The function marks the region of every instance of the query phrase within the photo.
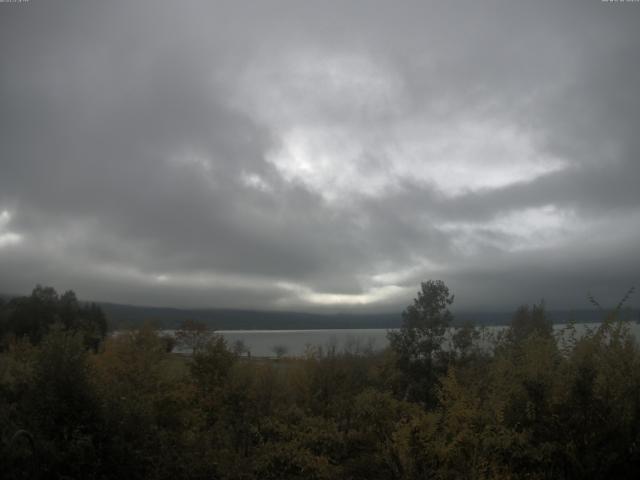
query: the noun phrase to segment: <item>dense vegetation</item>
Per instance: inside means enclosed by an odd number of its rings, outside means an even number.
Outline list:
[[[226,344],[223,338],[193,323],[186,325],[178,339],[193,349],[193,356],[172,355],[170,343],[149,326],[107,338],[103,313],[95,306],[79,304],[71,291],[60,296],[52,289],[37,287],[32,295],[0,304],[0,474],[3,478],[126,479],[303,479],[635,478],[640,470],[640,352],[619,307],[604,317],[598,328],[579,336],[571,324],[555,336],[542,304],[517,310],[510,327],[492,339],[469,325],[449,335],[451,294],[441,281],[424,282],[414,302],[403,313],[403,328],[390,334],[390,348],[378,353],[354,344],[340,351],[330,347],[311,349],[304,358],[248,359]]]

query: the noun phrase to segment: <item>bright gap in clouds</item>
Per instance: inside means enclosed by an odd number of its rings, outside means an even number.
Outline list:
[[[543,175],[561,170],[567,166],[567,162],[538,153],[533,142],[527,134],[513,127],[488,120],[483,123],[477,119],[477,123],[466,121],[459,124],[423,125],[421,129],[400,124],[375,134],[376,138],[371,138],[371,133],[362,131],[358,126],[336,128],[328,126],[303,126],[293,127],[281,133],[282,147],[269,155],[268,159],[287,181],[300,183],[329,201],[338,200],[353,194],[375,196],[383,196],[406,182],[415,183],[434,188],[446,197],[453,197],[472,192],[501,188],[514,184],[530,182]]]
[[[22,235],[8,230],[8,226],[11,220],[11,214],[6,210],[0,211],[0,248],[9,247],[7,246],[15,245],[21,242],[23,238]]]
[[[276,140],[264,158],[286,182],[299,185],[320,196],[330,208],[342,209],[353,196],[364,196],[382,200],[408,184],[434,190],[449,199],[470,193],[487,191],[530,182],[568,167],[569,161],[551,155],[541,148],[537,132],[488,107],[465,110],[447,104],[447,100],[427,101],[425,105],[437,104],[437,111],[414,106],[397,69],[362,52],[350,54],[314,51],[296,53],[252,64],[239,84],[234,106],[258,118]],[[503,214],[485,223],[445,223],[434,226],[450,236],[453,247],[469,255],[476,254],[487,246],[508,252],[548,247],[565,238],[573,214],[551,205]],[[363,294],[343,294],[317,291],[302,283],[278,283],[301,301],[317,305],[362,305],[382,301],[405,294],[400,284],[433,270],[433,265],[401,265],[360,275],[359,281]],[[243,172],[241,180],[245,186],[274,194],[259,176]]]
[[[439,103],[438,112],[412,107],[402,79],[395,70],[364,54],[342,55],[315,52],[288,56],[283,60],[257,65],[247,72],[239,90],[236,106],[254,114],[273,132],[276,143],[265,157],[286,181],[302,185],[330,202],[343,200],[350,195],[382,196],[408,182],[434,188],[446,197],[455,197],[466,193],[500,188],[529,181],[567,167],[566,161],[543,152],[538,146],[535,133],[517,125],[508,118],[490,111],[446,111],[446,101]]]
[[[271,193],[273,190],[271,186],[259,175],[255,173],[251,173],[243,171],[240,179],[242,184],[246,187],[250,188],[266,193]]]
[[[575,212],[570,209],[563,209],[553,205],[510,211],[499,215],[486,222],[445,222],[437,226],[442,230],[452,234],[452,241],[457,250],[463,253],[471,255],[475,254],[485,247],[489,247],[511,252],[540,249],[557,246],[570,240],[580,229],[580,223]]]
[[[568,164],[561,159],[548,156],[537,149],[532,134],[509,124],[507,120],[500,120],[489,118],[468,117],[444,123],[421,123],[418,119],[413,126],[398,127],[397,140],[387,152],[399,177],[406,179],[413,179],[433,186],[446,196],[452,197],[471,192],[502,188],[513,184],[530,182],[543,175],[564,169]]]
[[[339,294],[333,293],[317,292],[303,285],[284,282],[278,282],[277,287],[294,294],[297,300],[301,300],[313,305],[324,306],[343,306],[366,305],[393,299],[404,293],[408,293],[411,289],[395,285],[388,285],[370,288],[366,292],[358,294]],[[280,302],[284,304],[290,304],[291,300],[285,298]]]

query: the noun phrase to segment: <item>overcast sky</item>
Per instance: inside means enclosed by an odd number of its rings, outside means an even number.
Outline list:
[[[425,279],[443,279],[456,295],[457,308],[509,309],[544,298],[551,308],[587,307],[587,291],[606,303],[618,300],[639,278],[640,257],[640,4],[587,1],[228,1],[34,1],[0,4],[0,292],[27,293],[37,282],[76,291],[81,298],[150,305],[307,310],[395,310],[407,304]]]

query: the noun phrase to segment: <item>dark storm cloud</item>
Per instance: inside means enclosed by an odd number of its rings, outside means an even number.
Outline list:
[[[0,291],[20,292],[39,281],[77,290],[82,297],[135,303],[264,308],[395,308],[406,303],[424,278],[444,278],[455,289],[462,307],[505,308],[545,296],[556,306],[578,306],[588,289],[612,300],[637,280],[640,227],[639,96],[640,6],[630,4],[567,2],[401,2],[260,2],[256,5],[233,2],[33,2],[0,6]]]

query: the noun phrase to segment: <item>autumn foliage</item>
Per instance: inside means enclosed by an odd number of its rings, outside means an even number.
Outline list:
[[[318,479],[563,479],[636,478],[640,468],[640,350],[620,307],[605,316],[600,324],[585,332],[583,327],[570,324],[554,331],[542,305],[517,309],[511,326],[493,336],[471,326],[452,330],[449,307],[454,299],[443,282],[425,282],[413,304],[405,310],[403,328],[390,334],[390,347],[383,352],[355,344],[340,350],[333,345],[310,349],[305,357],[275,360],[241,357],[218,335],[188,322],[182,339],[192,350],[192,356],[170,353],[164,338],[150,326],[93,341],[98,330],[83,331],[82,325],[92,325],[71,319],[65,324],[60,313],[51,314],[35,335],[11,331],[15,308],[27,308],[9,302],[0,308],[3,333],[0,361],[0,477],[10,479]],[[45,314],[44,299],[35,299],[36,311]]]

